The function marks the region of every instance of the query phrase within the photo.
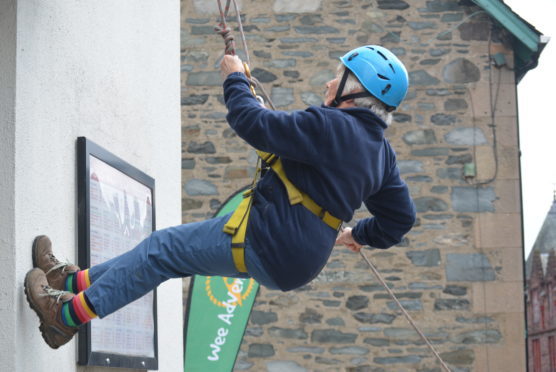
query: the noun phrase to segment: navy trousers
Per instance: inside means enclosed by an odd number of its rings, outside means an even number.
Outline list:
[[[132,250],[98,265],[91,267],[89,273],[92,285],[84,291],[100,319],[141,297],[168,279],[196,275],[247,278],[251,277],[261,284],[271,289],[278,289],[273,279],[269,277],[248,241],[246,241],[245,258],[248,274],[238,272],[234,265],[231,250],[231,236],[223,232],[223,227],[230,217],[230,214],[204,221],[176,226],[154,232]]]

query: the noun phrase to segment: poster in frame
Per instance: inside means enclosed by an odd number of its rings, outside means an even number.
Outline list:
[[[155,230],[155,183],[154,179],[85,137],[78,137],[77,142],[78,210],[78,263],[81,268],[90,268],[130,250]],[[157,319],[156,289],[148,294],[100,320],[95,319],[80,328],[78,346],[78,364],[85,365],[156,370],[158,366]]]

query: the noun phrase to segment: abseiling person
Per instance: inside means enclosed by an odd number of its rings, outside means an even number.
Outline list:
[[[328,82],[323,105],[292,112],[272,111],[262,106],[253,95],[242,63],[238,57],[226,55],[221,64],[228,123],[242,139],[261,152],[271,169],[263,175],[247,198],[248,202],[234,214],[160,230],[153,233],[133,249],[104,263],[82,270],[73,265],[61,263],[53,256],[50,238],[38,236],[33,243],[33,268],[25,277],[25,291],[28,301],[41,320],[40,329],[45,340],[54,349],[70,341],[81,325],[96,317],[103,318],[147,293],[165,280],[193,275],[253,278],[268,288],[287,291],[303,286],[315,278],[324,267],[335,244],[342,244],[357,252],[365,245],[380,248],[388,248],[399,243],[415,222],[415,209],[406,185],[400,177],[395,153],[383,132],[392,121],[391,112],[399,106],[406,94],[408,86],[407,72],[401,61],[385,47],[370,45],[357,48],[341,57],[336,78]],[[341,229],[341,221],[350,221],[363,202],[373,216],[361,220],[352,228]]]

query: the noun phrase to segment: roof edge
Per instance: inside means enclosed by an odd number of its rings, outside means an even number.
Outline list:
[[[537,66],[540,54],[550,39],[545,36],[511,9],[508,5],[499,0],[471,0],[484,10],[515,37],[515,45],[514,46],[516,65],[515,73],[516,77],[516,82],[519,82],[526,73]]]

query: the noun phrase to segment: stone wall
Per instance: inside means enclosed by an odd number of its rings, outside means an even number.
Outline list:
[[[244,0],[239,2],[254,75],[263,83],[279,110],[293,110],[320,103],[325,82],[333,78],[339,56],[358,45],[378,43],[390,48],[407,65],[411,85],[406,101],[396,113],[394,122],[386,133],[397,152],[402,175],[410,187],[418,212],[418,222],[401,245],[388,250],[365,250],[403,304],[454,371],[516,371],[525,369],[520,196],[515,82],[512,67],[513,55],[506,32],[495,26],[487,15],[469,1],[445,0],[424,1],[380,0],[291,1],[283,0],[264,1]],[[439,365],[358,255],[338,246],[320,276],[306,287],[287,293],[260,289],[235,369],[253,371],[440,371]],[[182,0],[182,131],[183,221],[188,222],[211,217],[230,194],[250,182],[256,159],[254,151],[235,135],[226,122],[218,67],[224,44],[212,29],[218,20],[216,1]],[[489,56],[498,53],[505,57],[506,66],[491,66]],[[349,224],[369,215],[363,208]],[[238,31],[234,12],[228,23]]]

